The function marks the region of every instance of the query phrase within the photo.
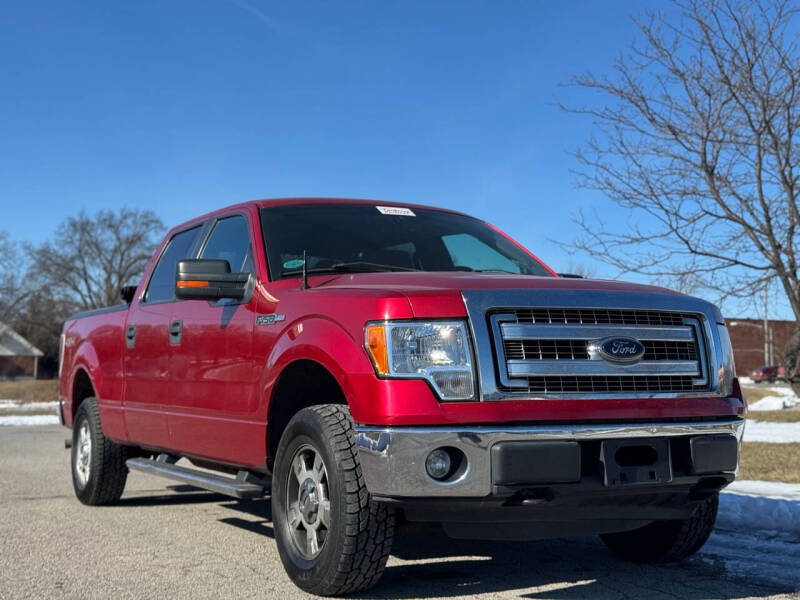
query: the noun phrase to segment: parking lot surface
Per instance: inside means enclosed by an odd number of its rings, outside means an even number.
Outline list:
[[[285,576],[275,547],[268,500],[239,501],[133,472],[120,504],[110,507],[84,507],[74,498],[69,477],[69,453],[62,444],[69,431],[56,427],[0,428],[0,598],[309,598]],[[615,559],[596,538],[518,543],[457,542],[435,533],[411,531],[398,538],[383,579],[377,587],[358,596],[362,598],[648,598],[718,599],[725,598],[800,598],[800,566],[790,542],[771,543],[762,532],[715,532],[705,551],[680,565],[642,566]]]

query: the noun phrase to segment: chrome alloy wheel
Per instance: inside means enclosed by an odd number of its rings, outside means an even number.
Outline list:
[[[312,560],[318,556],[324,544],[330,528],[330,503],[327,471],[321,455],[312,445],[305,445],[297,450],[291,462],[291,468],[288,474],[286,505],[288,509],[288,525],[290,536],[296,548],[305,559]]]
[[[84,419],[79,429],[76,450],[74,454],[74,464],[77,480],[81,488],[85,487],[88,481],[90,475],[92,446],[90,429],[88,420]]]

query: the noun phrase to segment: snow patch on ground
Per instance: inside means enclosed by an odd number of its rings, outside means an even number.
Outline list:
[[[800,484],[757,481],[737,481],[726,488],[720,496],[720,503],[717,521],[718,528],[740,531],[771,531],[794,535],[795,543],[800,542]]]
[[[800,483],[788,483],[757,480],[737,480],[725,488],[723,493],[732,493],[745,495],[760,496],[771,498],[800,500]]]
[[[744,480],[735,482],[720,493],[720,505],[715,529],[699,556],[708,563],[721,562],[728,572],[751,579],[763,580],[800,590],[800,571],[797,567],[800,562],[800,484]]]
[[[752,377],[748,377],[744,376],[746,377],[738,377],[738,380],[740,384],[745,385],[753,385],[754,383]]]
[[[12,410],[16,412],[20,411],[23,412],[28,411],[51,410],[55,411],[57,408],[57,401],[45,402],[27,402],[27,403],[14,400],[0,400],[0,411],[7,410]]]
[[[797,567],[800,562],[800,544],[797,537],[787,534],[762,532],[758,531],[752,532],[744,529],[728,530],[717,527],[700,551],[699,558],[708,564],[721,564],[729,574],[751,581],[763,581],[791,590],[800,590],[800,571]]]
[[[800,400],[795,394],[791,387],[780,387],[779,386],[767,388],[771,395],[765,397],[750,405],[748,409],[754,411],[779,410],[792,408],[800,404]]]
[[[800,422],[794,423],[777,423],[749,420],[746,422],[743,442],[792,443],[800,442]]]
[[[7,426],[20,426],[43,425],[55,425],[59,424],[58,416],[54,414],[52,415],[10,415],[0,416],[0,427]]]
[[[783,396],[767,396],[749,406],[748,407],[750,411],[768,411],[788,409],[794,408],[797,404],[797,399]]]

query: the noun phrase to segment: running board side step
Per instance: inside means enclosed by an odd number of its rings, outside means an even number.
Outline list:
[[[239,471],[236,477],[229,477],[195,469],[176,465],[177,458],[166,454],[161,454],[155,459],[137,458],[127,459],[126,464],[129,469],[164,477],[200,488],[241,499],[259,498],[269,493],[270,487],[247,471]]]

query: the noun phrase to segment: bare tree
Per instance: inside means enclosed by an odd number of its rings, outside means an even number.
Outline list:
[[[565,271],[566,273],[579,276],[583,278],[593,278],[598,277],[594,266],[570,260]]]
[[[65,319],[75,311],[75,304],[70,299],[57,296],[47,287],[39,287],[32,290],[21,304],[14,317],[8,324],[17,332],[43,352],[44,356],[39,359],[38,368],[38,378],[56,377],[58,366],[59,337]]]
[[[625,231],[615,231],[597,219],[581,215],[576,219],[584,234],[572,245],[617,268],[620,274],[637,273],[688,290],[713,290],[724,296],[746,297],[764,289],[766,281],[777,280],[795,316],[800,322],[800,283],[798,276],[800,213],[798,202],[800,167],[800,54],[797,42],[797,7],[784,0],[677,0],[678,23],[658,12],[636,22],[642,39],[615,62],[613,76],[579,75],[572,83],[599,96],[597,104],[563,108],[591,117],[598,131],[576,155],[581,164],[580,185],[601,191],[631,215]],[[797,378],[796,364],[790,364],[791,376]]]
[[[52,241],[45,243],[35,250],[35,269],[38,276],[54,295],[71,300],[78,309],[92,309],[120,303],[120,291],[124,285],[137,283],[164,229],[162,221],[151,211],[132,209],[122,209],[115,213],[104,210],[91,217],[82,212],[78,216],[68,218],[60,224]]]
[[[28,295],[30,290],[26,283],[24,273],[28,265],[25,254],[21,250],[20,245],[11,239],[7,232],[0,231],[0,322],[10,320],[18,311]]]

